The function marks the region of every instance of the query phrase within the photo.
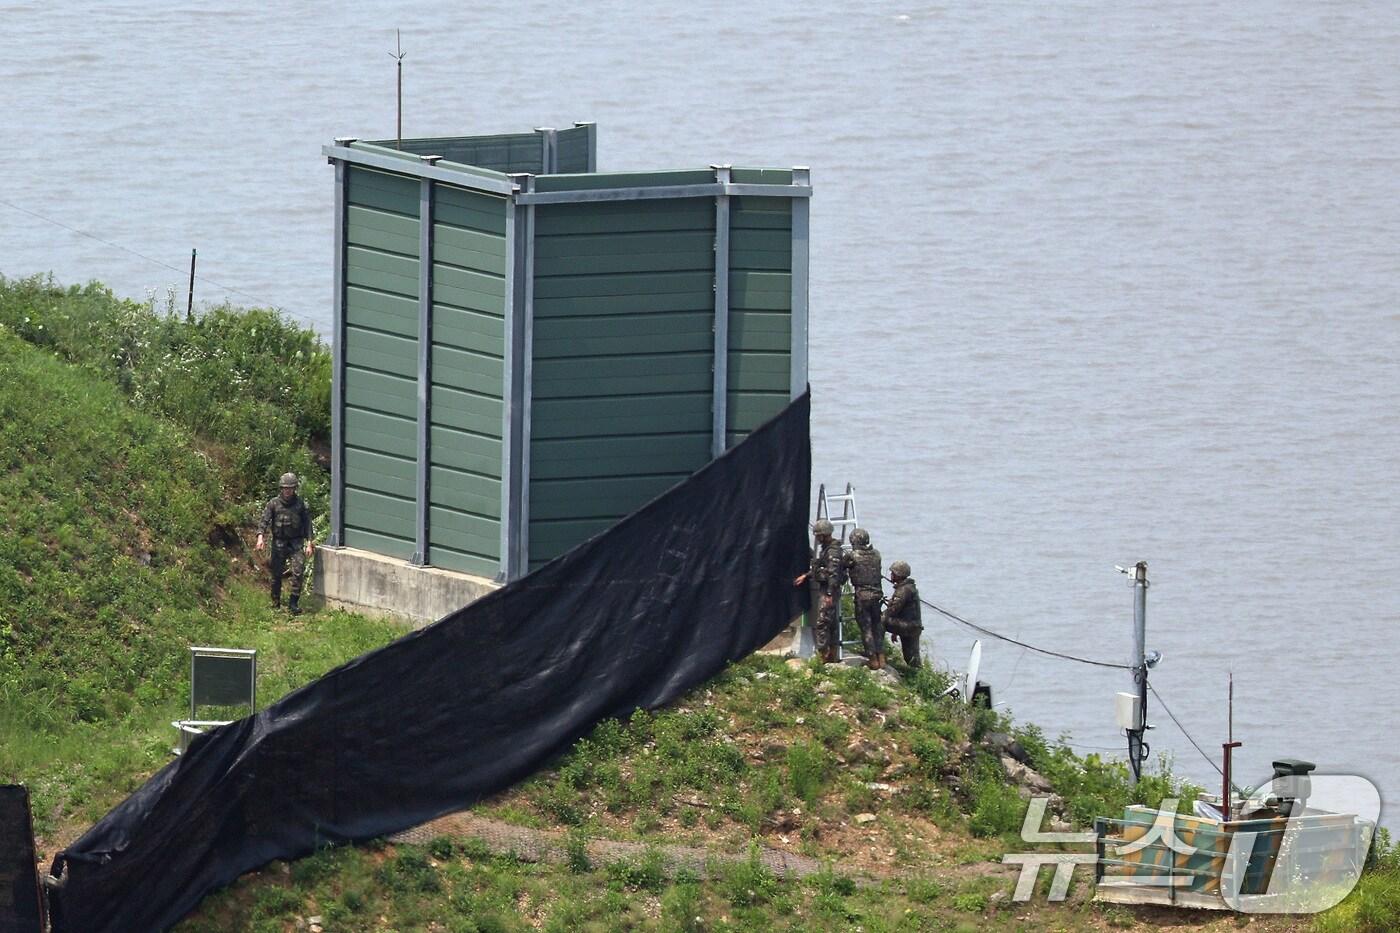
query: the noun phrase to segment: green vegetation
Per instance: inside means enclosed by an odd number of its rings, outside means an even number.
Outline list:
[[[62,837],[94,818],[169,759],[173,720],[188,702],[187,645],[226,644],[258,648],[263,703],[400,634],[398,627],[341,613],[322,613],[294,625],[267,611],[260,587],[250,574],[240,538],[287,456],[318,483],[305,426],[289,414],[324,388],[308,362],[305,391],[280,409],[271,401],[286,358],[325,356],[314,336],[277,320],[273,313],[217,309],[191,323],[112,296],[100,286],[64,290],[42,280],[0,281],[0,550],[0,779],[28,782],[34,795],[36,828],[41,837]],[[275,415],[278,424],[250,434],[238,452],[224,442],[242,425]],[[220,360],[243,360],[236,379]]]
[[[947,684],[935,671],[897,668],[899,678],[756,656],[736,664],[668,709],[603,723],[533,778],[474,808],[476,816],[557,833],[558,862],[527,863],[478,839],[437,838],[423,846],[377,844],[329,849],[293,863],[273,863],[208,899],[181,929],[280,931],[320,924],[325,930],[922,929],[1101,929],[1153,924],[1151,913],[1094,906],[1081,878],[1064,905],[1012,904],[1001,854],[1023,848],[1018,835],[1026,804],[996,754],[998,734],[1013,737],[1059,798],[1054,810],[1078,828],[1133,801],[1192,796],[1165,763],[1134,791],[1121,764],[1074,752],[1003,715],[936,698]],[[287,466],[307,475],[307,496],[323,515],[325,480],[313,453],[326,434],[329,357],[318,338],[269,312],[216,308],[190,321],[166,308],[115,298],[103,287],[61,288],[46,279],[0,280],[0,777],[27,782],[34,794],[36,826],[48,855],[169,760],[170,725],[187,702],[186,645],[209,642],[258,648],[263,704],[399,634],[395,625],[325,610],[296,620],[271,612],[242,545],[257,506]],[[1400,928],[1400,853],[1382,838],[1373,869],[1347,901],[1316,921],[1323,932]],[[807,860],[804,879],[779,879],[760,856],[767,850]],[[665,849],[676,844],[711,854],[702,873],[672,864]],[[603,858],[590,845],[633,842],[632,855]],[[1303,929],[1310,919],[1260,920],[1261,930]],[[1236,925],[1233,917],[1210,917],[1191,924],[1212,930]]]

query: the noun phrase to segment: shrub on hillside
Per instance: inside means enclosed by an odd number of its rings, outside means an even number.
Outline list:
[[[64,359],[118,385],[136,406],[172,420],[218,444],[234,497],[253,502],[270,494],[280,473],[289,469],[311,475],[304,493],[315,508],[323,508],[324,483],[318,479],[308,444],[325,441],[329,434],[330,352],[315,333],[284,319],[275,310],[213,307],[189,319],[172,305],[121,299],[99,283],[64,288],[46,277],[0,278],[0,324],[29,342],[52,350]]]

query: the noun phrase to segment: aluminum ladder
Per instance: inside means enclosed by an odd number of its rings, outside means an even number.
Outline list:
[[[855,489],[848,481],[842,494],[828,494],[824,484],[819,485],[817,508],[817,519],[825,518],[833,524],[833,539],[844,546],[851,530],[859,526]],[[862,640],[842,641],[840,635],[842,625],[840,607],[838,603],[838,632],[837,657],[839,662],[847,659],[846,647],[864,648]],[[815,654],[815,645],[810,626],[804,626],[799,649],[799,657],[810,658]],[[832,508],[839,503],[841,510],[840,516],[833,515]],[[859,650],[855,654],[863,656]],[[847,588],[843,586],[843,595]]]

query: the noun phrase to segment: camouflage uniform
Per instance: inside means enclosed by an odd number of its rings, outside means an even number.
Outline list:
[[[291,573],[290,598],[294,604],[301,594],[305,569],[304,546],[312,533],[311,516],[303,500],[296,495],[286,502],[279,495],[266,503],[258,533],[265,535],[271,532],[270,552],[271,596],[274,602],[280,604],[282,581],[285,569],[290,565]]]
[[[885,629],[891,634],[899,637],[905,663],[912,668],[918,668],[921,664],[919,641],[922,630],[920,601],[917,588],[912,577],[906,576],[903,580],[896,579],[893,592],[887,604],[883,619]]]
[[[845,568],[841,546],[832,539],[825,544],[819,543],[812,556],[810,571],[811,578],[816,582],[819,594],[815,625],[813,629],[816,650],[819,655],[824,655],[838,646],[840,641],[840,603],[842,587],[845,581]]]
[[[847,572],[854,591],[855,616],[860,627],[867,657],[874,661],[879,655],[883,655],[885,642],[880,610],[882,595],[882,561],[880,553],[870,545],[868,535],[857,528],[851,535],[852,549],[844,558]]]

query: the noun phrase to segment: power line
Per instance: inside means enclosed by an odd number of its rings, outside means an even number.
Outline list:
[[[1148,682],[1148,688],[1169,717],[1182,733],[1208,763],[1223,777],[1224,772],[1221,768],[1202,748],[1191,735],[1180,721],[1173,713],[1153,686]]]
[[[1004,641],[1041,654],[1065,660],[1106,668],[1126,670],[1133,670],[1130,665],[1084,658],[1039,647],[998,633],[963,618],[920,597],[920,602],[950,619],[989,637]]]
[[[0,197],[0,203],[12,209],[109,247],[126,253],[183,276],[187,271],[123,245],[103,238],[87,231],[77,228],[4,199]],[[222,284],[201,273],[199,280],[220,289],[247,299],[262,307],[275,310],[280,314],[284,314],[314,328],[315,321],[282,308],[275,303],[235,287]]]

